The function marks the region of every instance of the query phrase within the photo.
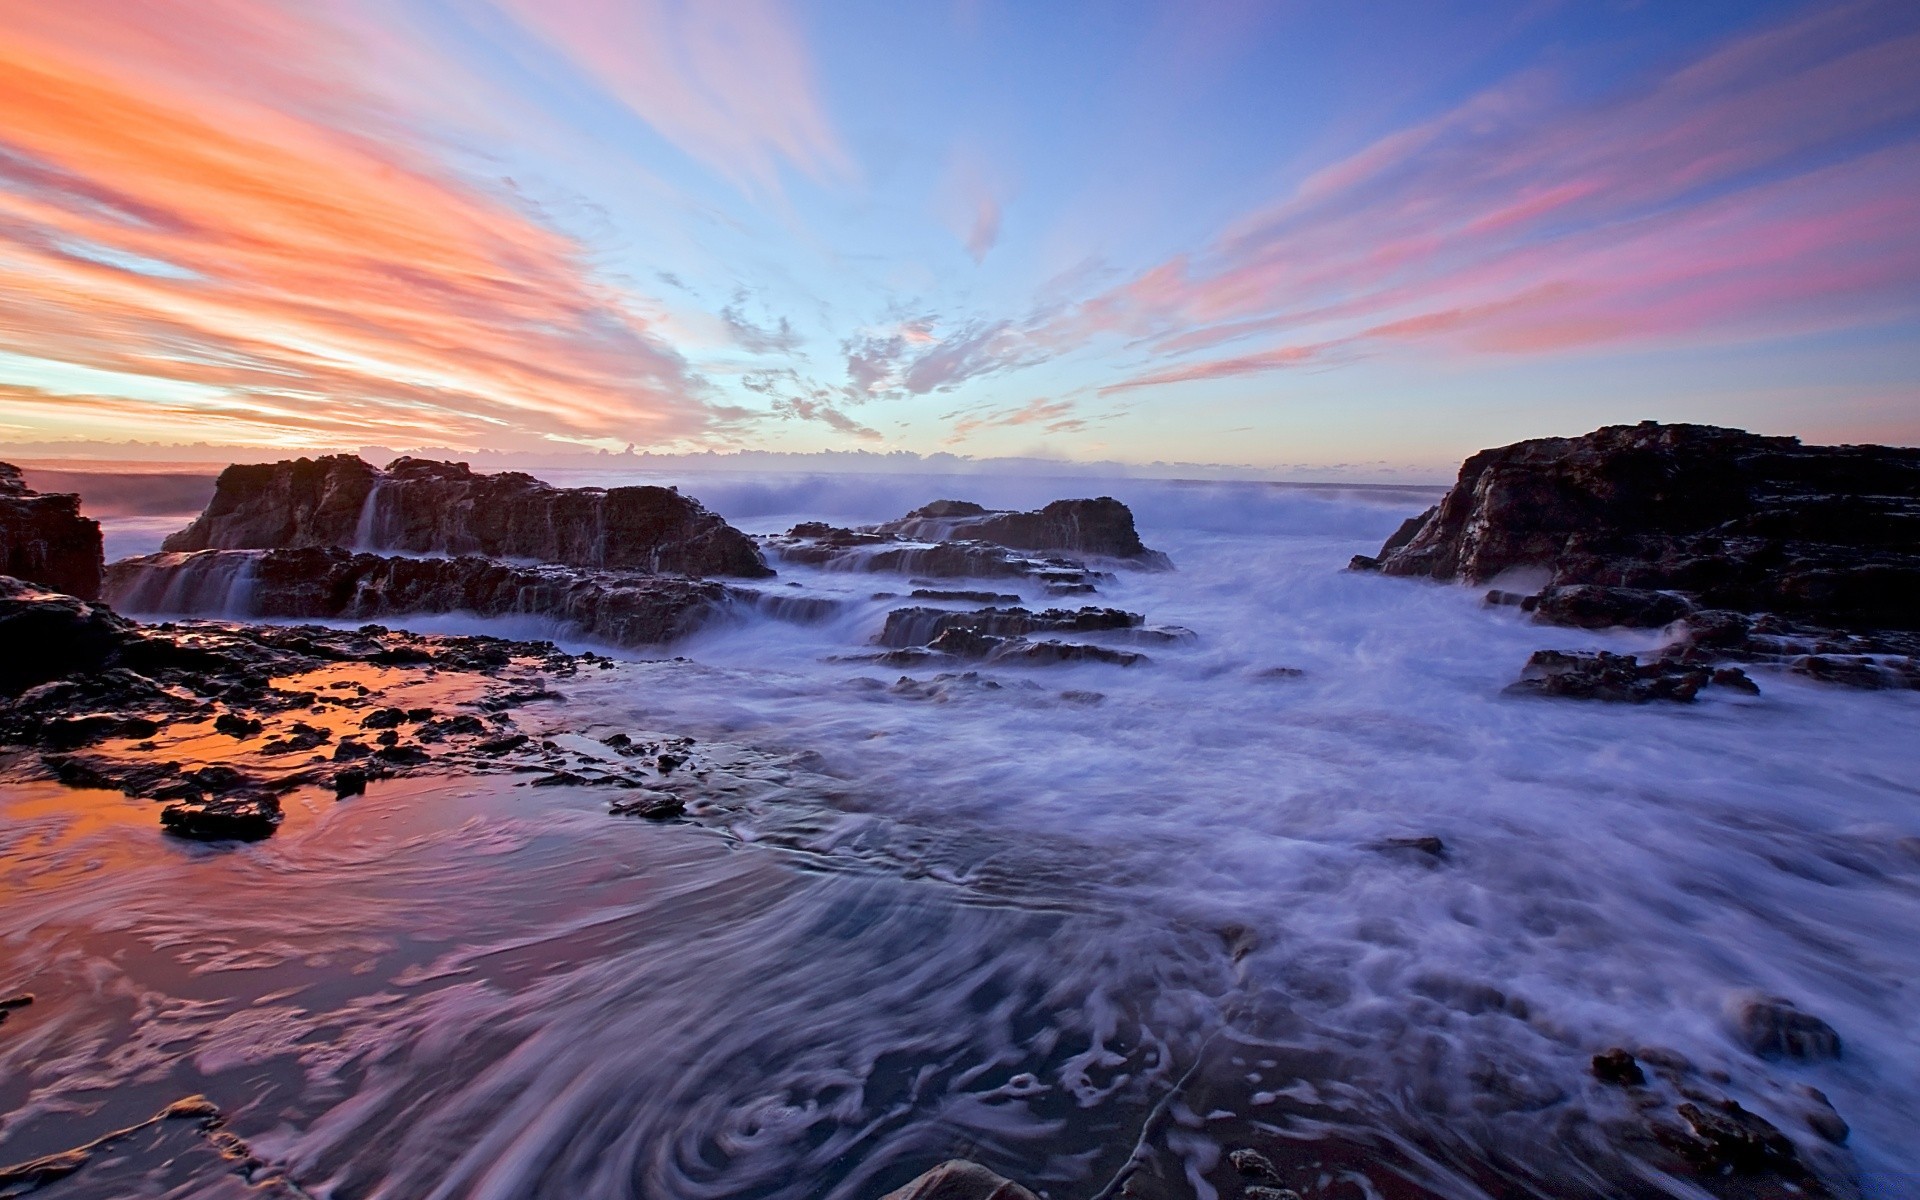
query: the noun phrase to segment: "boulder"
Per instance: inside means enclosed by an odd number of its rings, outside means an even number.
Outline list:
[[[903,518],[874,527],[874,531],[920,541],[979,541],[1015,550],[1064,552],[1130,561],[1141,566],[1167,566],[1165,556],[1148,549],[1140,540],[1129,506],[1111,497],[1055,500],[1036,512],[994,511],[967,501],[940,500],[912,512]]]
[[[1608,427],[1580,437],[1535,439],[1475,454],[1462,465],[1458,480],[1438,506],[1395,534],[1377,557],[1356,563],[1392,574],[1484,583],[1513,568],[1546,568],[1554,586],[1589,585],[1680,594],[1702,607],[1778,614],[1855,629],[1920,629],[1920,449],[1876,446],[1806,446],[1793,438],[1760,436],[1733,428],[1647,423]]]
[[[882,1200],[1038,1200],[1032,1192],[975,1163],[956,1159],[941,1164],[918,1177],[903,1187],[887,1194]]]
[[[132,623],[120,618],[104,605],[46,589],[15,578],[0,576],[0,645],[6,648],[0,659],[0,696],[15,696],[41,683],[75,674],[96,672],[110,664],[139,637]]]
[[[1683,597],[1669,592],[1588,584],[1551,586],[1520,601],[1522,609],[1533,612],[1536,620],[1550,624],[1592,629],[1616,627],[1641,628],[1662,628],[1688,615],[1695,607]]]
[[[692,499],[666,487],[557,488],[523,473],[477,474],[465,464],[402,457],[382,471],[349,454],[227,468],[218,479],[213,498],[196,521],[164,542],[167,551],[337,548],[417,554],[477,555],[534,560],[592,569],[760,577],[771,574],[750,539]]]
[[[505,563],[481,557],[409,558],[318,547],[261,551],[212,550],[142,556],[117,562],[108,570],[107,593],[123,610],[147,615],[177,615],[237,618],[370,620],[420,614],[468,613],[483,617],[535,617],[548,619],[573,634],[620,646],[653,646],[681,638],[734,604],[756,605],[758,594],[715,582],[648,574],[582,570],[560,566]]]
[[[1841,1038],[1827,1022],[1798,1008],[1789,1000],[1769,995],[1746,995],[1735,998],[1728,1007],[1729,1022],[1741,1042],[1752,1052],[1761,1058],[1812,1061],[1839,1058],[1842,1050]]]
[[[27,487],[17,467],[0,462],[0,574],[88,600],[100,596],[103,562],[102,539],[98,522],[80,516],[80,497],[70,494],[41,494]]]

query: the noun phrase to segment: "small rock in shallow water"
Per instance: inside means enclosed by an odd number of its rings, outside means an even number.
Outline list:
[[[1615,1048],[1593,1056],[1591,1062],[1591,1069],[1594,1076],[1602,1082],[1611,1085],[1637,1087],[1645,1084],[1646,1077],[1633,1055],[1625,1049]]]
[[[1432,835],[1387,838],[1375,844],[1374,849],[1390,852],[1397,851],[1405,851],[1425,856],[1431,859],[1444,861],[1447,857],[1447,848],[1442,839]]]
[[[233,797],[170,805],[161,814],[161,824],[166,831],[177,836],[198,840],[257,840],[271,835],[283,818],[278,801],[270,796]]]
[[[214,724],[214,731],[238,738],[246,738],[256,735],[262,731],[263,723],[257,719],[249,718],[233,712],[226,712],[217,717]]]
[[[336,774],[333,781],[336,796],[341,798],[365,794],[368,778],[364,771],[350,769],[341,771]]]
[[[609,811],[615,815],[629,815],[651,820],[664,820],[683,815],[686,808],[684,801],[677,796],[661,793],[651,793],[639,799],[612,804]]]
[[[1265,1180],[1274,1180],[1279,1177],[1271,1161],[1257,1150],[1246,1148],[1233,1150],[1228,1156],[1231,1164],[1241,1175],[1249,1178]]]
[[[1841,1056],[1841,1040],[1836,1031],[1824,1020],[1800,1010],[1787,1000],[1771,996],[1746,996],[1735,1000],[1728,1013],[1740,1040],[1756,1055],[1769,1059],[1785,1058],[1806,1061],[1833,1059]]]
[[[1791,1142],[1776,1126],[1730,1099],[1711,1105],[1681,1103],[1674,1110],[1687,1126],[1656,1125],[1655,1137],[1705,1174],[1773,1172],[1791,1180],[1806,1173]]]
[[[1752,695],[1760,695],[1761,688],[1739,667],[1720,667],[1712,670],[1711,681],[1714,686],[1742,692]]]

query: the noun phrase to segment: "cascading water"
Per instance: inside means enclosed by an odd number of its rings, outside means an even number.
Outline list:
[[[258,553],[204,551],[191,553],[158,555],[149,565],[117,568],[109,574],[105,599],[117,609],[131,615],[189,615],[244,620],[260,614],[256,599]]]
[[[356,524],[352,549],[365,552],[378,552],[387,548],[389,544],[386,534],[384,500],[386,492],[383,480],[376,479],[366,496]]]

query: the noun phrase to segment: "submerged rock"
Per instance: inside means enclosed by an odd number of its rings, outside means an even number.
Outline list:
[[[759,577],[771,574],[750,539],[689,497],[664,487],[557,488],[523,473],[477,474],[464,464],[401,457],[382,471],[352,455],[230,466],[219,477],[214,496],[200,517],[164,542],[165,551],[302,549],[317,547],[520,558],[593,569]]]
[[[1775,996],[1750,995],[1737,998],[1730,1007],[1729,1019],[1742,1044],[1761,1058],[1809,1061],[1839,1058],[1842,1049],[1839,1035],[1827,1022],[1797,1008],[1791,1001]]]
[[[80,497],[69,494],[41,494],[27,487],[17,467],[0,462],[0,574],[89,601],[100,596],[103,561],[101,530],[97,522],[80,516]]]

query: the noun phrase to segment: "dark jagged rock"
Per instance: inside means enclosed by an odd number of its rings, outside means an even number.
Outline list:
[[[1170,568],[1167,558],[1141,544],[1130,509],[1118,500],[1105,498],[1058,501],[1034,512],[995,511],[967,501],[939,500],[894,521],[855,530],[812,521],[795,525],[785,536],[765,539],[768,548],[784,560],[832,569],[895,572],[939,578],[1033,578],[1052,587],[1086,593],[1104,576],[1080,559],[1061,555],[1083,555],[1148,568]]]
[[[929,645],[948,630],[966,630],[998,638],[1022,637],[1037,632],[1094,632],[1138,629],[1144,624],[1143,616],[1112,608],[1084,607],[1077,610],[1055,609],[1033,612],[1023,608],[986,608],[966,613],[927,607],[911,607],[892,610],[877,641],[881,645],[894,648]]]
[[[80,516],[80,497],[70,494],[41,494],[27,487],[17,467],[0,462],[0,574],[88,600],[99,598],[103,565],[102,538],[98,522]]]
[[[625,647],[663,644],[686,635],[734,603],[758,604],[756,594],[714,582],[655,575],[587,571],[557,566],[517,565],[476,557],[422,559],[361,554],[331,547],[289,550],[165,553],[118,561],[108,571],[107,592],[115,604],[130,612],[247,618],[372,620],[418,614],[469,613],[484,617],[523,616],[547,618],[577,635]]]
[[[1867,446],[1804,446],[1797,440],[1716,427],[1649,423],[1612,427],[1577,438],[1537,439],[1475,454],[1463,464],[1457,484],[1408,538],[1399,533],[1382,551],[1377,562],[1386,573],[1483,583],[1515,567],[1546,568],[1555,586],[1583,584],[1683,593],[1702,607],[1773,613],[1855,629],[1920,629],[1920,449]]]
[[[1592,629],[1615,627],[1642,628],[1661,628],[1693,612],[1694,605],[1683,597],[1669,592],[1588,584],[1554,585],[1522,600],[1520,606],[1544,623]]]
[[[1642,664],[1635,656],[1609,653],[1569,653],[1545,650],[1532,654],[1519,680],[1507,687],[1508,693],[1635,703],[1658,701],[1693,703],[1699,691],[1711,681],[1710,671],[1662,659]]]
[[[557,488],[522,473],[478,474],[465,464],[401,458],[381,471],[352,455],[228,467],[220,476],[213,499],[199,518],[164,543],[167,551],[338,548],[519,558],[592,569],[758,577],[771,574],[750,539],[690,498],[663,487]]]
[[[941,1164],[887,1195],[881,1200],[1037,1200],[1034,1193],[973,1162],[955,1159]]]
[[[36,685],[71,674],[96,671],[106,667],[131,645],[136,635],[132,623],[120,618],[105,605],[54,592],[18,579],[0,576],[0,647],[0,695],[16,695]]]
[[[1684,1124],[1664,1124],[1654,1127],[1657,1139],[1706,1175],[1770,1175],[1795,1181],[1807,1174],[1790,1139],[1768,1121],[1729,1099],[1716,1104],[1680,1103],[1674,1110]]]
[[[258,840],[269,836],[278,828],[283,816],[278,800],[269,794],[234,797],[224,797],[170,805],[163,809],[160,820],[164,829],[175,836],[198,840]]]
[[[1591,1069],[1594,1076],[1603,1083],[1625,1087],[1638,1087],[1646,1084],[1646,1076],[1632,1053],[1622,1048],[1616,1048],[1594,1055],[1591,1061]]]
[[[1165,565],[1165,557],[1147,549],[1139,538],[1130,508],[1112,497],[1057,500],[1034,512],[992,511],[972,502],[940,500],[912,512],[903,518],[874,527],[874,531],[922,541],[981,541],[1020,551],[1054,551],[1136,561],[1143,565]]]

